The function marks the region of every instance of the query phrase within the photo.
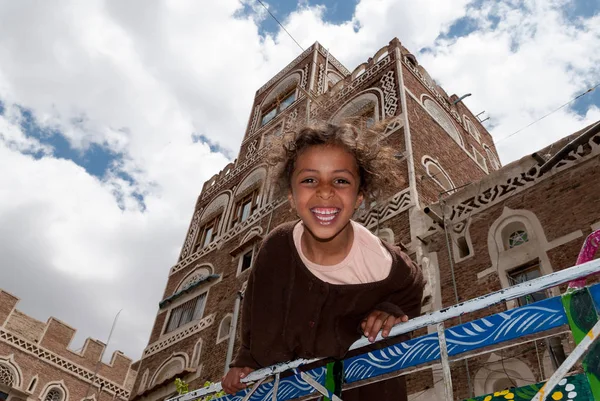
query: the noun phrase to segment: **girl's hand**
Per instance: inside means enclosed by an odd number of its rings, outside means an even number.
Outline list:
[[[369,316],[362,321],[361,325],[364,335],[368,338],[370,342],[374,342],[376,337],[380,330],[382,330],[382,337],[387,337],[393,326],[400,323],[408,321],[408,316],[404,315],[396,317],[386,312],[375,310],[369,314]]]
[[[224,391],[228,394],[234,394],[246,388],[246,384],[240,382],[240,380],[250,374],[254,369],[247,367],[242,368],[236,367],[232,367],[222,379],[221,383]]]

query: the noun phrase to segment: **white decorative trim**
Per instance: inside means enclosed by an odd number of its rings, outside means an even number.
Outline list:
[[[410,190],[407,188],[397,193],[387,202],[382,206],[374,208],[363,214],[356,217],[355,220],[369,229],[371,229],[379,223],[381,223],[395,216],[408,209],[412,204],[410,196]]]
[[[447,193],[452,193],[456,186],[451,178],[447,172],[446,172],[438,161],[432,157],[428,155],[424,155],[421,160],[421,162],[426,171],[427,175]],[[440,172],[446,179],[451,187],[452,188],[446,188],[442,183],[437,177]],[[429,169],[429,165],[434,165],[439,171],[439,173],[431,173]]]
[[[166,337],[151,344],[146,347],[143,352],[143,358],[147,358],[147,357],[165,349],[176,343],[197,333],[212,325],[215,319],[215,313],[205,317],[195,324],[188,327],[184,326],[181,330],[177,330],[171,333]]]
[[[214,268],[212,264],[204,262],[199,264],[182,279],[180,281],[177,286],[175,292],[172,294],[182,291],[191,285],[193,285],[195,281],[199,281],[200,277],[194,278],[194,280],[190,280],[199,270],[204,269],[208,270],[208,274],[204,275],[205,276],[209,275],[214,274]]]
[[[600,153],[600,134],[597,134],[586,143],[571,151],[554,167],[547,173],[540,175],[540,166],[525,162],[515,163],[514,167],[506,167],[501,170],[481,179],[480,190],[475,191],[475,187],[470,191],[466,189],[452,196],[447,202],[452,204],[446,215],[453,221],[463,220],[475,212],[479,212],[504,201],[508,198],[520,193],[550,177],[554,176],[556,172],[566,170],[595,156]]]
[[[32,394],[34,393],[38,385],[39,381],[39,378],[37,373],[36,375],[32,377],[27,387],[27,393]]]
[[[318,73],[317,84],[317,88],[316,92],[318,96],[324,93],[325,87],[325,68],[323,64],[319,64]]]
[[[600,230],[600,221],[598,221],[596,222],[591,225],[591,228],[593,231]]]
[[[439,105],[434,99],[424,93],[421,97],[422,104],[424,108],[437,124],[460,146],[464,148],[464,141],[458,130],[455,126],[451,119],[448,115]]]
[[[51,352],[19,336],[0,328],[0,341],[4,342],[10,345],[20,349],[20,350],[75,376],[89,384],[95,373],[81,366]],[[115,395],[121,399],[128,400],[129,396],[129,391],[117,384],[100,376],[96,376],[94,384],[103,386],[104,391]]]
[[[583,237],[584,235],[582,231],[583,230],[577,230],[561,237],[555,239],[547,244],[547,248],[545,249],[552,249],[563,245],[572,241]]]
[[[63,393],[63,399],[60,401],[68,401],[69,397],[69,393],[68,389],[65,384],[63,379],[59,380],[61,381],[55,381],[47,382],[44,387],[44,388],[40,394],[40,401],[44,401],[49,391],[50,391],[54,388],[59,388]]]
[[[197,368],[200,364],[200,359],[202,351],[203,343],[203,339],[201,338],[200,337],[194,346],[192,357],[189,367],[193,368]]]
[[[140,394],[145,390],[148,382],[149,373],[149,369],[147,368],[144,372],[140,382],[137,393]]]
[[[272,78],[257,91],[257,96],[263,93],[267,89],[274,83],[284,76],[288,72],[298,64],[303,58],[307,57],[310,52],[312,51],[312,47],[306,50],[302,53],[277,74]]]
[[[394,71],[390,70],[381,77],[380,81],[384,94],[384,111],[386,117],[391,117],[395,115],[397,110],[398,104],[398,98],[396,92],[396,85],[394,75]]]
[[[183,352],[179,352],[173,354],[158,367],[151,377],[148,388],[151,388],[157,384],[156,380],[162,372],[166,366],[173,362],[177,361],[181,362],[179,372],[184,370],[188,366],[189,360],[188,355]]]
[[[175,332],[183,331],[189,327],[193,327],[197,321],[191,321],[179,327],[172,332],[166,333],[166,332],[171,314],[175,308],[189,301],[199,297],[205,294],[205,300],[203,304],[201,313],[198,315],[204,316],[204,313],[206,306],[209,294],[210,287],[218,283],[222,280],[222,275],[218,280],[210,282],[210,283],[207,287],[203,287],[201,291],[196,292],[192,291],[185,295],[180,297],[168,305],[167,315],[163,323],[163,326],[161,330],[161,338],[168,335],[171,336]],[[205,318],[202,317],[200,322]]]
[[[233,315],[229,312],[228,314],[224,316],[219,325],[217,332],[217,337],[216,344],[218,344],[230,338],[232,322]],[[224,336],[220,338],[222,326],[226,319],[230,318],[230,329],[228,333]]]
[[[348,69],[344,66],[332,55],[319,43],[317,43],[318,52],[324,57],[328,57],[328,62],[332,65],[340,72],[345,76],[351,75]]]
[[[10,354],[6,356],[0,356],[0,365],[3,365],[12,370],[13,374],[13,382],[11,386],[17,389],[21,389],[23,380],[23,373],[14,358],[14,354]]]

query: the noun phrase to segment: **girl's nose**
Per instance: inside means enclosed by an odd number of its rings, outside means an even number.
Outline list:
[[[317,196],[322,199],[327,200],[334,196],[333,188],[329,185],[321,185],[317,190]]]

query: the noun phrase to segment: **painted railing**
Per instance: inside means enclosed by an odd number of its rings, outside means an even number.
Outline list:
[[[600,330],[597,323],[600,306],[600,284],[589,287],[582,286],[581,279],[600,272],[600,258],[489,294],[472,300],[421,316],[396,326],[390,331],[390,336],[396,336],[426,327],[437,326],[437,332],[344,360],[344,389],[351,388],[401,375],[420,366],[441,362],[444,371],[446,398],[452,400],[452,386],[449,367],[449,357],[455,360],[467,357],[472,352],[525,336],[542,333],[567,325],[571,328],[577,347],[572,354],[572,360],[579,353],[587,355],[583,361],[585,376],[577,378],[552,377],[555,383],[579,390],[564,393],[566,399],[568,394],[579,394],[578,400],[600,400],[600,344],[596,339]],[[340,400],[326,388],[326,366],[321,366],[304,372],[301,367],[319,361],[302,359],[269,367],[251,373],[243,381],[254,385],[236,394],[219,397],[220,401],[243,401],[292,400],[320,393],[332,399]],[[444,330],[443,322],[490,306],[577,280],[577,287],[571,286],[563,296],[555,297],[468,322]],[[537,387],[533,386],[471,399],[484,401],[513,399],[518,400],[544,399],[548,396],[559,397],[550,387],[540,383]],[[193,401],[222,390],[219,382],[208,387],[172,398],[167,401]],[[357,349],[369,344],[365,337],[351,346],[350,350]],[[589,237],[585,244],[597,245],[599,231]],[[282,372],[294,373],[287,377],[279,379]]]

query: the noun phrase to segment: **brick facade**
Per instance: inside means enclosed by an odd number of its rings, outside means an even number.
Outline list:
[[[97,340],[87,338],[80,353],[68,348],[76,330],[51,316],[46,323],[37,320],[16,309],[18,298],[0,289],[0,368],[6,375],[0,381],[0,391],[9,401],[44,400],[54,391],[59,393],[60,397],[52,401],[80,401],[86,399],[95,399],[96,401],[127,400],[137,372],[132,360],[119,351],[114,352],[109,364],[103,363],[98,364],[105,345]],[[96,368],[98,373],[94,379]]]
[[[248,278],[248,271],[240,272],[240,257],[256,247],[259,240],[277,225],[294,218],[286,199],[269,183],[270,168],[264,163],[270,137],[293,130],[299,125],[315,121],[339,121],[372,107],[372,119],[386,122],[386,141],[397,150],[400,165],[401,179],[388,202],[356,216],[357,220],[378,235],[403,247],[412,258],[420,263],[427,251],[419,238],[427,234],[431,220],[422,212],[423,207],[437,201],[443,190],[436,172],[443,171],[456,186],[478,181],[492,170],[484,144],[488,145],[492,156],[498,160],[491,136],[461,101],[453,105],[458,96],[449,96],[431,80],[426,72],[396,38],[351,73],[316,42],[256,93],[238,158],[204,184],[191,217],[191,223],[177,264],[170,269],[159,312],[146,349],[139,364],[139,371],[131,399],[157,401],[175,393],[174,379],[178,377],[184,378],[192,389],[200,387],[205,381],[219,381],[224,373],[229,339],[219,339],[220,326],[234,311],[235,300]],[[194,320],[168,333],[166,328],[177,308],[207,292],[203,313]],[[409,376],[409,392],[416,395],[435,387],[435,372],[427,370]],[[295,101],[264,125],[260,123],[279,95],[286,95],[296,84]],[[234,224],[238,203],[255,192],[260,195],[248,219]],[[430,280],[425,309],[431,309],[435,293],[435,281]],[[203,242],[208,229],[217,220],[215,240]],[[192,276],[195,281],[191,290],[185,287]],[[477,161],[475,150],[484,158]],[[195,280],[201,270],[204,276]]]

